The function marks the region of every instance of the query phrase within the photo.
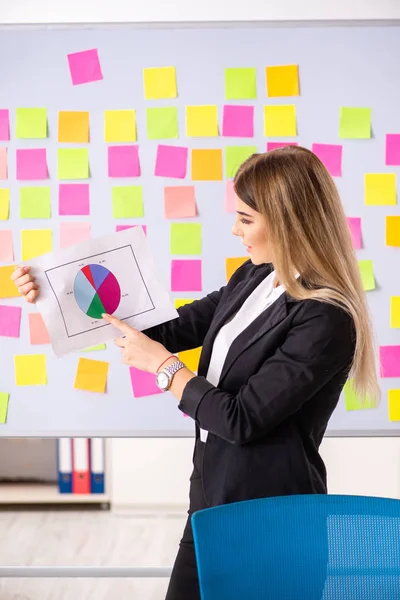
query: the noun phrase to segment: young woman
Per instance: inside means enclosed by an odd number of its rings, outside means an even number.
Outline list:
[[[319,447],[331,415],[336,406],[345,381],[351,376],[356,393],[380,401],[370,317],[347,222],[335,184],[320,160],[306,148],[290,146],[267,153],[254,155],[241,165],[233,183],[238,199],[233,234],[239,237],[251,256],[234,274],[225,287],[179,309],[179,318],[141,332],[105,314],[105,319],[120,329],[123,336],[114,341],[122,350],[122,362],[155,373],[160,389],[167,389],[179,400],[178,408],[195,420],[196,437],[190,488],[189,515],[175,563],[167,595],[167,600],[200,599],[190,517],[193,512],[206,507],[253,498],[294,494],[327,493],[326,470],[319,453]],[[12,277],[28,302],[34,302],[39,292],[28,268],[17,269]],[[200,346],[202,350],[197,376],[170,354]]]

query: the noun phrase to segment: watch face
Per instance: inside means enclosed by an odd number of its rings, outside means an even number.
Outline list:
[[[169,380],[168,376],[165,373],[161,372],[157,374],[157,376],[156,381],[158,386],[162,389],[164,389],[168,388]]]

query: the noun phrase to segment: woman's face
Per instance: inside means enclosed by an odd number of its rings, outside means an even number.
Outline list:
[[[236,200],[236,208],[237,216],[232,231],[233,235],[240,237],[242,242],[249,254],[252,262],[256,265],[273,262],[271,248],[268,240],[266,220],[264,216],[251,208],[238,198]]]

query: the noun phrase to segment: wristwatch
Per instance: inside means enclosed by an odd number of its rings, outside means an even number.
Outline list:
[[[162,391],[166,391],[170,388],[174,374],[179,370],[186,367],[184,363],[179,360],[176,360],[169,366],[163,369],[156,374],[156,384]]]

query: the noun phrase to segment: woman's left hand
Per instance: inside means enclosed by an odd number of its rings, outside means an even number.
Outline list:
[[[155,373],[159,366],[171,353],[161,344],[151,339],[143,333],[123,322],[115,317],[104,314],[103,319],[121,331],[124,337],[115,338],[114,343],[121,348],[122,362],[127,365],[132,366],[140,370]]]

